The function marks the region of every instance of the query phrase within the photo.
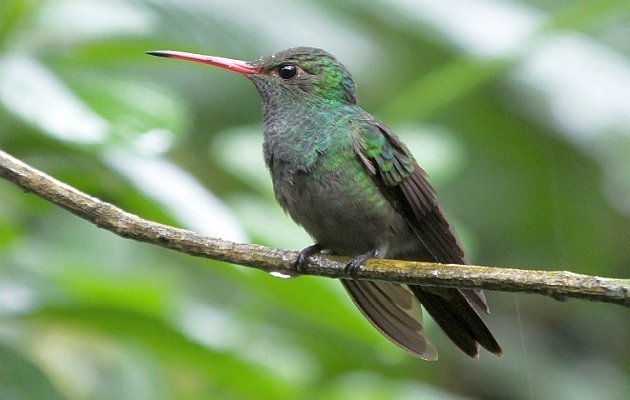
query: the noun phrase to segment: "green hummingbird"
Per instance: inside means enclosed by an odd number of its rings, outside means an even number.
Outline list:
[[[264,158],[271,175],[275,197],[287,213],[313,237],[315,244],[303,250],[296,261],[298,271],[306,265],[309,256],[318,251],[353,257],[346,268],[353,272],[371,257],[459,264],[467,263],[462,247],[446,217],[425,174],[405,145],[388,127],[357,105],[354,81],[345,67],[332,55],[321,49],[306,47],[296,47],[249,62],[220,57],[173,51],[151,51],[147,54],[207,64],[233,71],[251,79],[262,99],[264,134]],[[373,325],[395,344],[413,355],[426,360],[437,360],[437,351],[425,336],[421,306],[425,309],[453,342],[470,357],[478,358],[480,345],[500,357],[503,351],[475,309],[489,313],[485,295],[479,290],[442,288],[375,281],[343,279],[342,283],[356,305]]]

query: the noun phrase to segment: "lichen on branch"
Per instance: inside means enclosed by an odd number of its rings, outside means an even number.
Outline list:
[[[211,237],[202,236],[190,231],[148,221],[89,195],[53,178],[0,150],[0,176],[25,190],[69,211],[83,219],[120,236],[160,246],[191,255],[252,267],[268,272],[276,272],[288,275],[296,274],[293,265],[298,253],[294,251],[275,249],[252,244],[242,244]],[[585,275],[564,271],[525,270],[519,269],[469,265],[460,265],[380,259],[371,259],[355,274],[356,279],[376,280],[425,285],[541,294],[560,300],[572,298],[617,304],[630,308],[630,279],[616,279]],[[310,258],[308,267],[299,273],[334,278],[351,278],[344,270],[347,258],[318,255]]]

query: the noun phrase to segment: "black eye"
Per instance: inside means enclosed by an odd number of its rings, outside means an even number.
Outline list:
[[[283,79],[288,80],[293,78],[297,75],[298,71],[298,69],[295,65],[289,64],[285,64],[287,65],[280,66],[277,71],[278,75]]]

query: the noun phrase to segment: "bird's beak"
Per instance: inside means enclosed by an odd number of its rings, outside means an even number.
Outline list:
[[[262,72],[261,68],[252,65],[244,61],[220,57],[202,55],[193,53],[165,50],[161,51],[148,51],[147,54],[161,57],[172,58],[207,64],[232,71],[244,75],[252,75]]]

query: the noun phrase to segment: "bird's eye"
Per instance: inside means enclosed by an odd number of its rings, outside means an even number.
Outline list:
[[[298,71],[298,68],[294,65],[290,64],[286,64],[279,67],[277,71],[278,75],[283,79],[288,80],[293,78],[297,75]]]

